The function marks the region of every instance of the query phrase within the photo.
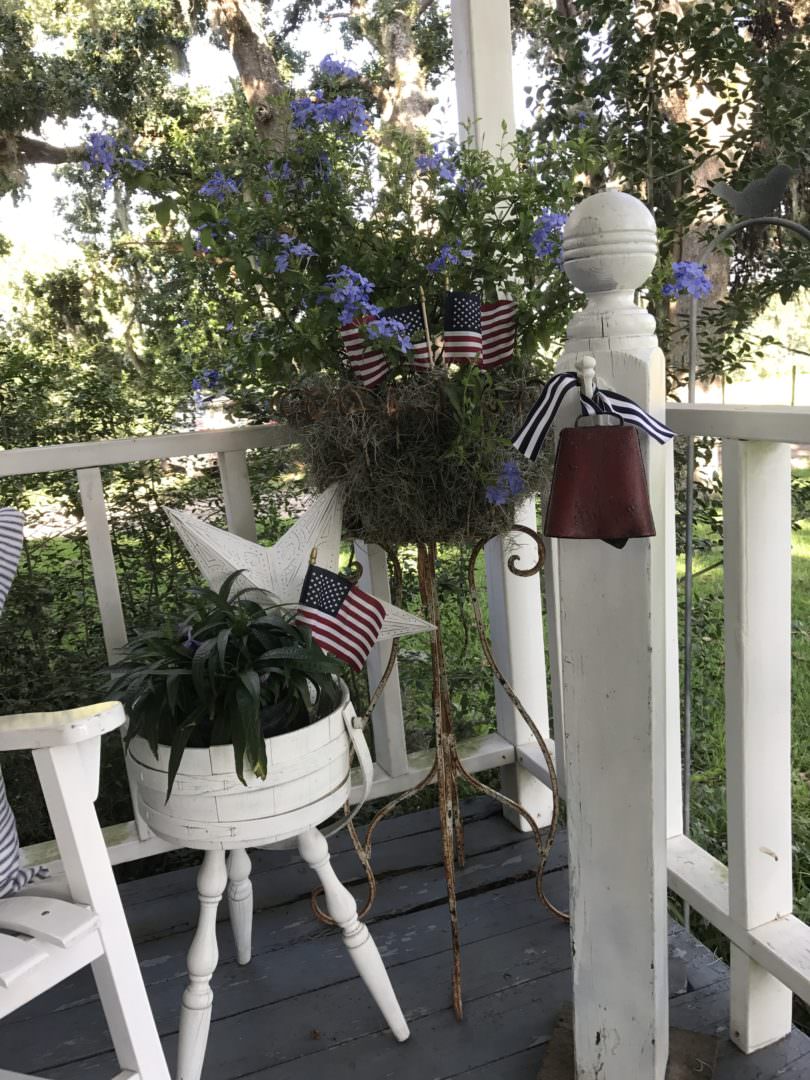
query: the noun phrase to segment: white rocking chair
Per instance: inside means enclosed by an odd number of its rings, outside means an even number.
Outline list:
[[[0,717],[0,751],[31,749],[64,868],[64,878],[34,882],[15,895],[0,899],[0,1019],[46,991],[90,963],[120,1066],[113,1080],[170,1080],[168,1071],[93,802],[98,792],[101,735],[120,727],[126,719],[121,704],[112,702],[68,711]],[[36,1080],[1,1068],[0,1080]]]

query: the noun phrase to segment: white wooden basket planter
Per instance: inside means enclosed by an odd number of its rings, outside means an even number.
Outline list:
[[[170,797],[166,800],[169,747],[161,744],[157,761],[147,741],[139,736],[130,742],[129,753],[136,766],[135,774],[140,810],[146,823],[161,838],[190,847],[205,849],[228,849],[269,844],[297,836],[325,821],[345,803],[350,789],[350,757],[353,743],[364,775],[371,776],[371,761],[362,731],[354,727],[356,716],[345,686],[340,708],[309,726],[265,740],[268,766],[266,780],[257,779],[246,769],[244,786],[234,772],[234,755],[232,746],[186,749]]]
[[[216,913],[226,886],[239,963],[248,963],[251,953],[252,891],[249,880],[250,861],[244,849],[297,839],[300,854],[320,879],[329,913],[341,929],[352,960],[396,1038],[402,1042],[410,1033],[380,956],[367,928],[359,921],[354,899],[332,870],[326,837],[317,827],[344,806],[351,787],[351,750],[355,751],[364,777],[364,792],[356,810],[370,793],[373,767],[370,755],[345,683],[339,708],[310,726],[265,740],[268,765],[266,780],[259,780],[246,770],[246,785],[235,774],[232,746],[186,749],[167,801],[169,746],[160,746],[157,759],[145,738],[135,737],[129,746],[140,812],[150,828],[163,839],[206,852],[198,877],[200,918],[188,956],[189,983],[183,995],[178,1042],[177,1080],[200,1080],[210,1024],[213,996],[209,983],[217,964]],[[332,833],[347,823],[345,818],[331,829]],[[226,850],[232,851],[226,866]]]

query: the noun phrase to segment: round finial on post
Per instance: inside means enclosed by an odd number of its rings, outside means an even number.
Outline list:
[[[654,267],[657,256],[656,222],[645,205],[635,197],[614,189],[609,189],[589,197],[574,208],[565,226],[562,246],[564,270],[575,287],[588,294],[601,292],[635,290],[643,285]]]
[[[575,363],[575,368],[579,375],[581,389],[584,395],[589,398],[593,398],[596,364],[596,360],[592,355],[586,354],[579,355]]]

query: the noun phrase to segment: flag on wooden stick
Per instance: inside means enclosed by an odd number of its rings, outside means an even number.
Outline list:
[[[305,577],[295,621],[309,627],[317,644],[351,666],[356,671],[361,671],[370,650],[377,641],[386,613],[383,604],[374,597],[364,592],[346,578],[321,567],[310,565]]]
[[[485,369],[500,366],[512,358],[515,350],[516,320],[517,303],[512,300],[504,299],[489,303],[484,303],[481,308],[481,321],[482,351],[480,364]]]
[[[447,292],[445,299],[444,312],[444,357],[446,363],[454,362],[459,363],[480,362],[482,351],[482,329],[481,300],[479,294],[460,292]]]
[[[384,380],[389,370],[389,364],[384,352],[374,343],[370,342],[363,336],[362,327],[371,320],[372,316],[364,316],[340,328],[339,332],[350,368],[362,385],[370,388],[377,385]]]

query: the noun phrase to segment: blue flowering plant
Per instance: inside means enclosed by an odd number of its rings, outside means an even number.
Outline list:
[[[581,196],[580,186],[553,166],[556,147],[526,134],[491,152],[453,141],[431,143],[379,128],[371,92],[351,65],[329,55],[317,67],[311,88],[280,103],[289,117],[282,137],[271,144],[258,136],[252,115],[235,103],[221,129],[185,130],[142,157],[100,141],[89,160],[103,183],[125,183],[154,194],[149,244],[164,251],[167,274],[179,282],[183,304],[165,321],[169,348],[204,354],[217,386],[197,367],[188,377],[197,412],[215,395],[241,417],[293,421],[305,436],[303,451],[314,486],[352,476],[365,490],[347,494],[347,517],[363,503],[402,508],[399,536],[425,536],[424,517],[434,516],[436,535],[460,537],[502,527],[525,490],[535,489],[523,465],[522,485],[503,469],[515,424],[536,397],[543,371],[577,301],[558,263],[564,212]],[[513,304],[514,338],[499,366],[485,367],[483,352],[461,358],[446,347],[450,297],[471,295],[483,308],[507,297]],[[355,434],[326,430],[330,416],[357,420]],[[410,474],[403,461],[405,442],[415,453]],[[449,468],[454,470],[454,497],[447,499]],[[355,534],[383,537],[370,525]],[[431,496],[426,472],[438,478]],[[423,526],[410,527],[419,509]],[[126,161],[143,160],[140,171]]]
[[[391,372],[385,383],[456,377],[456,370],[443,363],[445,296],[456,291],[478,294],[485,304],[507,295],[515,301],[516,347],[509,366],[532,371],[562,333],[575,300],[558,263],[560,233],[565,211],[580,195],[576,182],[544,181],[542,161],[554,153],[550,145],[534,146],[526,135],[503,155],[452,142],[423,144],[399,132],[380,137],[373,98],[356,70],[339,58],[327,55],[315,69],[312,89],[293,95],[286,104],[289,120],[284,139],[272,146],[256,137],[251,118],[230,117],[226,132],[197,132],[160,160],[150,159],[139,185],[156,190],[154,243],[175,244],[219,294],[224,319],[234,330],[219,334],[214,362],[239,413],[261,414],[274,389],[325,372],[350,384],[355,377],[347,361],[346,328],[355,325],[361,341],[383,355]],[[429,336],[435,371],[413,364],[415,353]],[[411,309],[419,305],[419,322],[398,317],[397,309]]]

